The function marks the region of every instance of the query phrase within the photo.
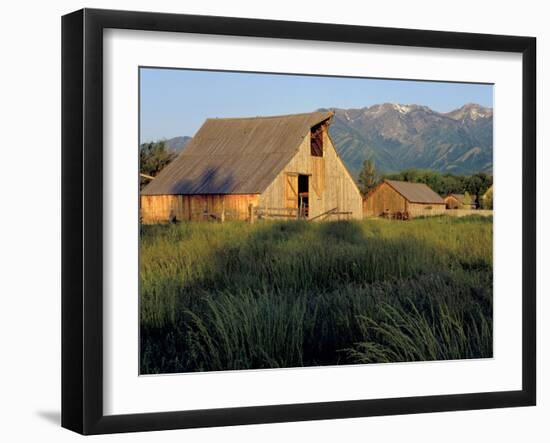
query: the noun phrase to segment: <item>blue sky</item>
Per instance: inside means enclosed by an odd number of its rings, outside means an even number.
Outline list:
[[[491,85],[400,80],[386,80],[376,79],[245,73],[172,69],[140,68],[140,143],[183,135],[193,136],[206,118],[223,117],[239,117],[310,112],[322,107],[359,108],[383,102],[424,105],[441,112],[447,112],[471,102],[490,107],[493,105],[493,89]]]

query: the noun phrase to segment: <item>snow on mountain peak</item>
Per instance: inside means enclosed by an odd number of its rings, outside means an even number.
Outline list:
[[[462,106],[462,107],[448,113],[446,115],[456,120],[461,120],[468,119],[474,121],[479,119],[483,119],[487,118],[492,117],[493,113],[492,108],[487,108],[475,103],[469,103]]]
[[[399,112],[403,114],[405,114],[411,111],[412,109],[412,107],[407,105],[395,104],[393,104],[393,108]]]

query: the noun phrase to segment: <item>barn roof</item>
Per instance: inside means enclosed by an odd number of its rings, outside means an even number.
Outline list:
[[[441,204],[445,204],[445,201],[426,184],[392,180],[384,180],[388,184],[406,199],[412,203]]]
[[[144,195],[181,194],[251,194],[262,193],[295,155],[303,139],[312,127],[331,118],[333,114],[328,112],[308,113],[267,117],[207,119],[200,129],[178,157],[164,169],[140,192]]]

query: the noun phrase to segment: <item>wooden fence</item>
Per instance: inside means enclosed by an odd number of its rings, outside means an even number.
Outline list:
[[[333,216],[344,216],[345,220],[351,218],[352,212],[350,211],[339,211],[337,207],[331,209],[323,213],[308,219],[308,212],[302,208],[276,208],[254,207],[250,204],[249,209],[249,216],[248,221],[253,224],[255,220],[278,219],[288,219],[314,221],[319,221],[326,220]]]
[[[248,219],[251,224],[256,220],[273,219],[294,219],[303,218],[302,214],[298,210],[298,208],[285,208],[263,207],[253,207],[251,204],[249,207],[249,215]]]

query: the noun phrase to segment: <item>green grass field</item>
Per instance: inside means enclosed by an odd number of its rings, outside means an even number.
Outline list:
[[[141,226],[140,261],[140,313],[141,369],[142,374],[242,369],[492,357],[492,219],[480,217],[434,217],[403,222],[372,219],[354,222],[263,222],[252,225],[240,222]]]

